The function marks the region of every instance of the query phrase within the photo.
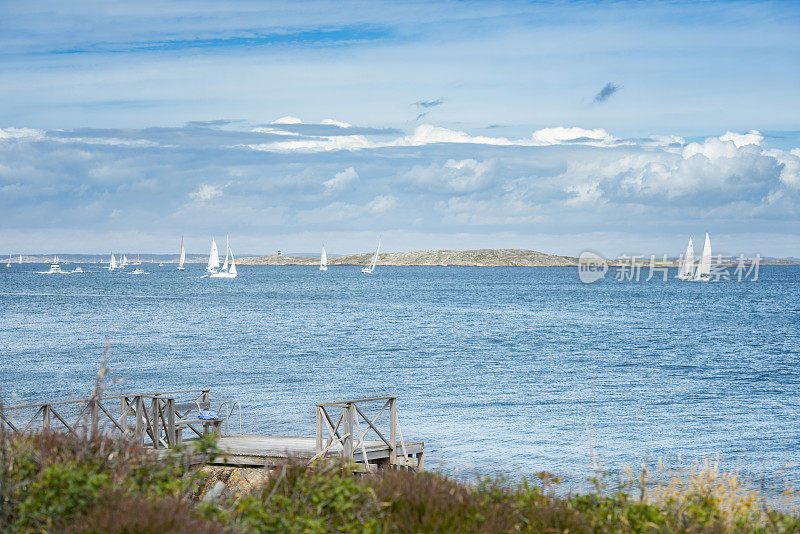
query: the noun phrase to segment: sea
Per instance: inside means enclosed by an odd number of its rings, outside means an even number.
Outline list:
[[[308,266],[240,266],[237,280],[203,278],[203,265],[189,264],[186,271],[177,271],[174,264],[144,264],[145,275],[106,271],[96,264],[82,264],[83,274],[43,275],[47,264],[0,265],[0,393],[6,405],[84,397],[91,391],[104,348],[108,345],[108,393],[212,388],[212,404],[240,402],[244,433],[314,436],[316,403],[397,394],[399,422],[405,441],[425,441],[426,467],[462,477],[497,475],[518,479],[545,470],[563,478],[570,491],[586,489],[587,479],[602,471],[617,482],[626,467],[683,466],[710,459],[758,486],[783,490],[785,482],[800,485],[800,266],[761,266],[757,279],[694,283],[676,281],[674,269],[664,278],[629,280],[610,271],[596,283],[582,283],[575,267],[380,267],[367,276],[357,266],[331,266],[327,272]],[[239,432],[238,414],[233,414],[229,431]]]

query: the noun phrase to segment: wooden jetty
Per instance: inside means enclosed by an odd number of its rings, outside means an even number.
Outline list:
[[[354,462],[359,470],[370,471],[377,467],[394,466],[420,470],[424,468],[424,443],[404,441],[398,420],[396,396],[378,397],[316,404],[316,432],[314,437],[242,434],[241,404],[223,402],[212,412],[211,389],[199,389],[96,397],[4,407],[0,414],[0,421],[14,433],[21,434],[42,429],[58,430],[77,435],[115,434],[144,446],[161,451],[210,434],[216,435],[220,456],[209,463],[237,466],[271,467],[293,460],[312,461],[319,458],[343,458]],[[230,419],[238,407],[239,433],[230,433]],[[366,413],[381,406],[377,413],[370,417]]]

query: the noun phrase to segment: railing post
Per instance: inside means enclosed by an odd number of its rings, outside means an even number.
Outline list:
[[[316,453],[319,454],[322,450],[322,414],[321,412],[322,408],[318,404],[316,407],[316,430],[315,437],[316,449]]]
[[[390,412],[389,416],[390,422],[390,464],[395,464],[397,459],[396,446],[397,413],[396,409],[397,397],[391,397],[389,408]]]
[[[50,425],[50,405],[46,404],[43,407],[43,430],[48,430]]]
[[[172,447],[176,445],[175,409],[175,398],[166,398],[167,422],[167,428],[166,430],[168,446]]]
[[[155,449],[159,448],[160,427],[159,422],[159,404],[160,398],[156,395],[152,400],[151,405],[151,409],[153,421],[152,426],[152,434],[153,445]]]
[[[135,396],[134,398],[136,419],[135,428],[135,438],[138,444],[143,444],[144,439],[145,421],[146,415],[144,412],[144,401],[141,396]]]
[[[345,460],[352,460],[354,456],[353,451],[354,443],[353,439],[354,427],[354,419],[353,414],[355,410],[352,404],[348,403],[342,409],[344,413],[345,431],[346,437],[343,443],[343,456]]]
[[[98,414],[98,405],[97,407],[98,399],[93,397],[90,401],[91,404],[90,409],[90,419],[91,417],[90,426],[90,438],[94,439],[98,434],[99,419]]]

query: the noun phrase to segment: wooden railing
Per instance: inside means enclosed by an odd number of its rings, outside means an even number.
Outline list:
[[[30,431],[43,430],[55,430],[85,437],[92,437],[102,434],[120,434],[125,438],[157,449],[175,446],[182,442],[184,429],[192,430],[198,437],[214,432],[220,435],[225,418],[203,419],[189,417],[193,409],[209,410],[211,406],[210,389],[193,390],[167,391],[141,394],[108,396],[5,407],[0,411],[0,421],[16,434],[24,434]],[[193,401],[176,403],[176,395],[196,395]],[[112,413],[116,408],[109,408],[112,402],[119,402],[119,418]]]
[[[366,436],[371,433],[390,449],[389,465],[413,466],[414,462],[410,460],[398,421],[396,396],[387,396],[316,404],[316,454],[312,460],[325,456],[331,449],[335,450],[345,459],[357,461],[360,459],[368,472],[374,467],[369,462]],[[365,405],[380,406],[382,401],[382,406],[375,416],[371,418],[364,413]],[[384,426],[382,432],[379,420],[388,407],[388,428]],[[339,412],[335,424],[328,409],[335,415]],[[398,458],[398,444],[404,458]],[[361,427],[362,420],[365,425],[362,432]]]

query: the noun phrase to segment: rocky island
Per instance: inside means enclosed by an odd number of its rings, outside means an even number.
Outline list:
[[[381,253],[379,263],[383,265],[398,266],[483,266],[487,267],[508,266],[530,267],[539,266],[576,266],[579,260],[574,257],[552,255],[532,250],[514,249],[480,249],[463,251],[451,250],[437,250]],[[237,263],[244,265],[313,265],[319,263],[319,257],[303,257],[276,255],[268,255],[256,257],[246,257],[237,259]],[[328,265],[366,265],[370,260],[372,253],[329,256]]]

